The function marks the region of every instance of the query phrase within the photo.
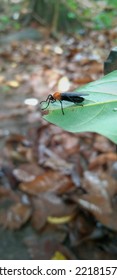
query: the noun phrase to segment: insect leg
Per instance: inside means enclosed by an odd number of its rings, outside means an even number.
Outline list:
[[[63,101],[59,100],[61,105],[62,114],[64,115],[64,112],[62,102]]]

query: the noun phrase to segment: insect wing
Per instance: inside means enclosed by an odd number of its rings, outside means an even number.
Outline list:
[[[75,103],[79,103],[83,102],[85,98],[82,96],[87,96],[88,94],[87,93],[75,92],[66,92],[64,93],[65,92],[61,93],[61,100],[63,100]]]
[[[68,95],[72,97],[73,96],[81,96],[79,97],[84,96],[88,96],[89,94],[85,92],[64,92],[60,94],[64,95]]]

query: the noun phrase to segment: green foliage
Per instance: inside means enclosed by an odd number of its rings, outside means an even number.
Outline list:
[[[53,27],[53,21],[56,26],[54,26],[56,31],[63,31],[69,33],[74,32],[79,30],[88,26],[93,29],[111,28],[116,18],[117,14],[116,10],[115,12],[115,7],[117,7],[117,0],[112,1],[106,0],[103,1],[103,4],[101,4],[101,1],[91,0],[86,1],[86,5],[84,1],[76,0],[58,0],[57,1],[53,0],[48,1],[46,0],[34,0],[36,1],[31,0],[30,2],[29,0],[30,6],[30,7],[37,16],[37,19],[39,15],[39,18],[46,24]],[[59,2],[58,8],[57,9],[57,4]],[[56,24],[55,21],[55,17],[56,19]],[[57,16],[54,15],[57,14]]]
[[[90,0],[86,1],[86,6],[84,1],[76,0],[46,0],[23,0],[18,3],[13,3],[9,1],[8,5],[4,3],[7,6],[6,11],[4,8],[2,14],[0,14],[0,31],[4,31],[6,28],[9,32],[9,28],[12,27],[17,30],[21,27],[17,15],[21,16],[23,11],[25,7],[30,8],[30,11],[35,14],[46,24],[50,26],[50,28],[54,21],[56,31],[63,31],[69,33],[74,32],[79,30],[88,26],[93,29],[111,28],[116,21],[117,13],[117,0],[109,1],[110,0],[105,0],[102,2],[106,5],[101,5],[101,1],[96,1]],[[58,12],[56,8],[58,2],[59,1]],[[56,20],[56,24],[55,21],[55,13],[57,13]],[[28,3],[28,7],[26,6]],[[27,12],[28,14],[28,9]]]
[[[98,29],[107,28],[105,29],[112,28],[113,24],[116,20],[117,14],[117,9],[114,8],[117,8],[117,0],[109,1],[111,0],[106,0],[104,1],[105,3],[105,8],[93,18],[94,26],[94,28]]]
[[[112,7],[117,8],[117,0],[111,0],[113,1],[107,0],[106,0],[107,4],[108,5]]]
[[[0,13],[0,31],[3,31],[8,30],[8,32],[10,28],[15,28],[13,29],[19,30],[19,29],[21,26],[18,20],[19,15],[20,15],[22,4],[22,2],[18,4],[16,3],[17,4],[11,3],[3,3],[3,11],[4,12]]]
[[[70,7],[75,10],[78,8],[78,4],[77,1],[73,0],[67,0],[67,2],[69,6]]]
[[[9,22],[9,17],[5,15],[1,15],[0,18],[1,23],[6,24],[10,23]]]
[[[82,106],[68,102],[63,102],[64,110],[64,116],[61,110],[60,102],[56,102],[49,105],[48,114],[46,110],[46,115],[44,115],[44,119],[68,131],[76,133],[89,131],[90,132],[95,132],[101,134],[105,136],[117,144],[117,71],[113,71],[113,72],[94,82],[92,82],[80,88],[78,91],[88,93],[88,97],[85,101]]]
[[[93,23],[92,28],[97,29],[107,28],[107,29],[112,27],[113,26],[113,22],[116,20],[117,14],[117,10],[114,9],[117,8],[117,0],[109,1],[111,0],[104,0],[105,4],[105,7],[101,9],[101,10],[98,14],[98,8],[100,11],[100,6],[96,8],[96,4],[98,4],[98,1],[95,1],[95,2],[91,0],[89,1],[93,4],[92,8],[84,5],[82,7],[82,3],[80,1],[78,2],[74,0],[68,0],[67,2],[70,8],[71,6],[72,10],[72,12],[74,8],[74,16],[76,10],[79,14],[80,18],[80,20],[83,19],[85,23],[87,20]],[[94,12],[95,16],[92,16]],[[80,6],[80,9],[77,8]],[[96,13],[95,11],[96,9]]]
[[[69,19],[73,19],[77,17],[76,16],[73,12],[69,12],[68,11],[67,16]]]
[[[5,30],[9,23],[9,17],[5,15],[0,15],[0,31]]]
[[[102,12],[96,16],[95,15],[94,22],[94,26],[96,29],[109,28],[111,27],[112,23],[113,16],[113,12],[103,12],[105,11]]]

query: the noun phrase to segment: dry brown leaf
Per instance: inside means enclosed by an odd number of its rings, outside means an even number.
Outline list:
[[[30,201],[32,201],[33,208],[32,219],[31,219],[33,227],[38,230],[42,229],[46,223],[47,222],[49,222],[51,224],[62,224],[70,222],[75,217],[77,210],[77,205],[74,204],[69,202],[70,203],[66,203],[62,200],[63,199],[55,194],[51,193],[46,192],[48,193],[44,193],[40,195],[42,196],[38,198],[34,198]]]
[[[5,198],[9,197],[10,193],[10,190],[8,189],[6,189],[2,186],[0,186],[0,199],[5,199],[3,198],[7,199]]]
[[[34,180],[36,176],[34,176],[34,175],[27,172],[22,169],[14,169],[13,172],[14,177],[19,181],[23,182],[21,181],[25,182],[29,182]]]
[[[36,229],[38,231],[42,229],[45,225],[47,220],[47,213],[46,208],[43,202],[40,198],[32,198],[33,211],[31,219],[31,223],[35,230]]]
[[[5,152],[6,157],[14,159],[18,161],[24,162],[28,161],[28,162],[32,161],[33,157],[32,145],[31,144],[24,136],[17,134],[13,134],[7,139],[6,144],[4,150],[4,154]]]
[[[47,216],[51,216],[60,218],[64,216],[72,216],[76,213],[77,205],[74,204],[69,202],[64,202],[62,198],[62,197],[59,196],[54,193],[50,192],[51,193],[44,193],[41,197],[41,202],[43,202],[44,206],[45,210],[46,208]]]
[[[66,176],[64,176],[60,173],[52,171],[48,171],[43,174],[36,177],[36,179],[30,182],[21,183],[19,186],[20,190],[21,190],[29,194],[37,195],[43,192],[45,192],[50,191],[48,192],[62,193],[72,188],[73,186],[71,180]]]
[[[101,165],[103,165],[111,161],[117,161],[117,154],[115,153],[109,152],[111,153],[102,154],[98,156],[94,159],[92,159],[89,165],[89,168],[90,170],[96,168]]]
[[[62,255],[66,257],[66,259],[76,259],[74,255],[68,248],[61,244],[60,243],[57,232],[53,234],[53,232],[51,232],[51,233],[44,236],[38,240],[37,239],[32,237],[28,240],[25,241],[25,243],[28,248],[30,254],[32,258],[33,259],[44,260],[48,260],[52,258],[55,254],[56,252],[60,252]]]
[[[112,213],[112,209],[110,201],[105,198],[106,197],[101,196],[101,194],[99,195],[89,194],[91,195],[83,195],[83,197],[78,199],[79,204],[84,208],[91,212],[96,216],[96,215],[100,216],[107,215]]]
[[[7,211],[6,213],[5,211],[1,213],[2,217],[0,223],[5,227],[11,229],[20,229],[29,219],[31,215],[32,211],[30,206],[29,205],[25,205],[21,203],[18,203],[10,207]]]
[[[117,207],[116,207],[114,197],[116,198],[117,188],[117,185],[115,180],[106,175],[104,176],[98,175],[88,171],[86,172],[85,173],[85,177],[83,185],[84,188],[87,192],[87,194],[84,194],[77,198],[76,198],[79,204],[85,209],[86,209],[94,215],[96,219],[102,223],[104,225],[112,229],[113,230],[117,230],[117,222],[116,218],[117,214]]]
[[[77,84],[85,84],[93,81],[92,80],[91,76],[90,75],[89,77],[88,73],[86,77],[86,75],[82,76],[84,75],[80,76],[82,75],[77,76],[79,75],[74,76],[74,78],[73,82]]]
[[[97,134],[94,142],[93,147],[98,151],[102,153],[106,153],[114,151],[113,150],[113,146],[108,140],[108,139],[101,135],[99,135]]]
[[[34,229],[38,231],[39,231],[46,225],[47,219],[47,215],[46,211],[42,208],[41,209],[37,209],[33,211],[33,214],[31,219],[31,223]]]
[[[94,73],[103,73],[103,63],[102,63],[95,61],[96,62],[91,62],[91,64],[90,64],[88,73],[92,75],[93,78]]]

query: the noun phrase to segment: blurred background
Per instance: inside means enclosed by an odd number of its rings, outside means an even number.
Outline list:
[[[52,94],[56,91],[73,91],[85,84],[103,77],[104,73],[104,64],[112,48],[117,45],[117,0],[83,0],[0,0],[0,238],[1,242],[0,249],[0,259],[79,259],[117,259],[117,154],[115,145],[103,136],[92,133],[71,134],[43,120],[39,104],[47,98],[48,94]]]

